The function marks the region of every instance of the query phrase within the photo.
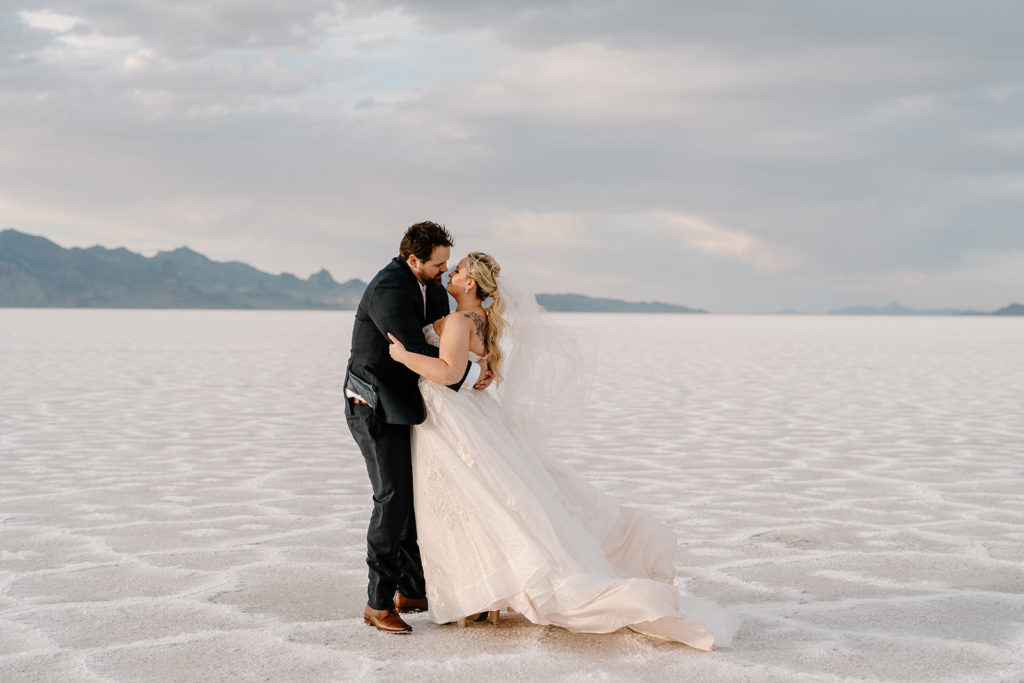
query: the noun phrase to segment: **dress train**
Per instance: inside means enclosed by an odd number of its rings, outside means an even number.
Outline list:
[[[427,406],[427,420],[413,429],[414,496],[418,536],[432,620],[442,624],[479,612],[511,608],[536,624],[561,626],[573,632],[606,633],[627,627],[650,636],[680,642],[702,651],[729,644],[736,622],[712,602],[683,594],[673,585],[676,538],[669,528],[633,509],[618,504],[547,455],[520,429],[510,428],[499,402],[488,392],[451,390],[421,379],[420,388]]]

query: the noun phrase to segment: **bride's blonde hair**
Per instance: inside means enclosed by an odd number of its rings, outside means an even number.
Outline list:
[[[507,325],[503,315],[505,308],[505,303],[499,287],[498,278],[500,274],[500,267],[493,257],[483,252],[470,252],[467,257],[468,261],[465,276],[477,283],[476,295],[482,302],[491,297],[494,302],[487,308],[488,320],[486,342],[489,355],[488,363],[497,384],[502,380],[501,366],[503,354],[499,345],[499,340]]]

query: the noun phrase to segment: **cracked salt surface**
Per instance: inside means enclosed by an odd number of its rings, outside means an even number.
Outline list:
[[[536,626],[515,615],[462,629],[433,625],[427,615],[411,615],[412,637],[388,637],[361,624],[365,593],[364,536],[371,498],[362,460],[344,425],[340,391],[351,324],[350,312],[5,310],[0,315],[0,679],[102,681],[425,679],[466,680],[858,680],[981,681],[1024,678],[1024,319],[607,315],[560,315],[582,335],[594,361],[592,394],[575,429],[558,437],[557,452],[602,490],[663,520],[680,535],[676,564],[680,585],[727,607],[745,620],[731,648],[704,654],[625,631],[596,637]]]

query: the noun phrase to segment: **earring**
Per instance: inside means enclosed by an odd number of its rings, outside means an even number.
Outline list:
[[[466,293],[468,294],[470,291],[470,287],[466,287],[465,292]]]

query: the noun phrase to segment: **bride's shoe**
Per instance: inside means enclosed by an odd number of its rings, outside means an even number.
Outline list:
[[[486,620],[492,624],[498,624],[500,621],[500,610],[492,610],[487,612],[483,612],[467,617],[463,617],[457,620],[458,627],[467,627],[467,621],[471,619],[476,622],[480,622]]]

